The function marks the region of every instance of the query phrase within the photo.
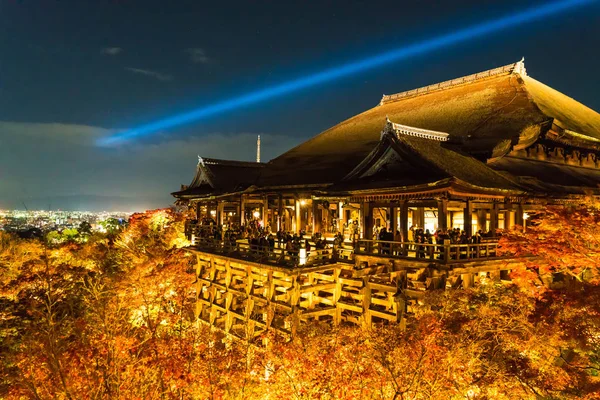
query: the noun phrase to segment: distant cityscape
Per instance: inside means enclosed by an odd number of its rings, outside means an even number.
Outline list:
[[[128,212],[110,212],[104,211],[100,212],[80,211],[64,211],[58,210],[54,211],[42,210],[0,210],[0,230],[18,233],[22,233],[34,230],[43,233],[54,231],[62,231],[66,229],[78,229],[84,224],[90,227],[92,231],[102,231],[104,228],[101,223],[110,219],[115,219],[121,221],[127,221],[132,213]]]

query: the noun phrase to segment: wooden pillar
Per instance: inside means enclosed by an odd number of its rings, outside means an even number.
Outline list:
[[[283,214],[283,198],[282,194],[279,194],[278,199],[278,206],[277,223],[277,227],[278,231],[281,230],[283,230],[282,222]]]
[[[225,203],[222,201],[218,201],[217,204],[217,210],[216,219],[217,225],[221,225],[222,226],[224,222],[224,207]]]
[[[373,208],[371,202],[362,202],[363,210],[362,216],[363,220],[363,238],[370,240],[373,239]]]
[[[245,200],[244,195],[240,195],[239,214],[240,226],[243,226],[245,223]]]
[[[522,228],[524,219],[523,218],[524,211],[523,206],[523,202],[519,202],[517,205],[517,206],[515,214],[515,225],[521,226]]]
[[[487,219],[486,217],[487,211],[484,209],[478,209],[477,212],[477,227],[478,231],[480,230],[484,232],[486,231],[486,223]]]
[[[492,237],[496,237],[496,232],[498,228],[498,224],[499,204],[496,202],[494,202],[490,210],[490,226],[489,230]]]
[[[329,202],[327,202],[327,207],[325,207],[325,203],[321,205],[321,210],[323,217],[324,215],[325,222],[325,226],[323,227],[324,226],[321,227],[324,232],[329,232],[330,222],[330,217]]]
[[[417,228],[424,229],[425,219],[425,212],[424,207],[418,207],[417,206],[416,211],[413,215],[413,225],[419,226]]]
[[[392,207],[390,209],[390,228],[391,232],[395,235],[396,234],[396,230],[399,228],[397,224],[398,216],[398,210],[397,203],[392,203]]]
[[[263,228],[265,228],[269,225],[270,225],[268,217],[268,197],[269,196],[265,195],[262,201],[262,214]]]
[[[409,230],[408,223],[408,201],[403,199],[400,203],[400,208],[399,206],[400,214],[400,229],[403,243],[408,241],[408,228]]]
[[[312,202],[313,226],[313,234],[318,232],[320,233],[322,228],[321,227],[321,215],[319,207],[319,203],[317,200],[313,200]]]
[[[448,215],[447,209],[448,207],[448,200],[444,198],[439,200],[438,201],[438,229],[440,229],[443,231],[447,231],[448,227],[447,225]]]
[[[511,216],[512,207],[512,203],[506,201],[504,207],[504,229],[507,230],[512,228],[510,214]]]
[[[295,231],[296,233],[300,233],[302,229],[301,217],[300,208],[300,202],[297,198],[294,203],[295,217],[295,224],[296,222]]]
[[[464,214],[464,230],[467,236],[467,237],[472,236],[472,202],[469,200],[467,200],[465,206],[463,216]]]
[[[363,287],[361,291],[362,297],[363,314],[362,317],[363,327],[369,329],[371,328],[372,322],[372,318],[370,310],[371,300],[371,289],[369,283],[369,276],[365,276],[363,279]]]
[[[343,207],[343,202],[340,201],[338,204],[338,231],[343,234],[344,230],[345,221],[345,217]]]
[[[198,202],[196,202],[196,219],[199,220],[201,219],[201,204]]]

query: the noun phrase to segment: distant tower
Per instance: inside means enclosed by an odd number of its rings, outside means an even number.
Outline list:
[[[260,148],[261,142],[260,135],[258,135],[257,142],[257,149],[256,162],[259,163],[260,163]]]

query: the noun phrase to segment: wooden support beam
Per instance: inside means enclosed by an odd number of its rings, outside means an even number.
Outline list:
[[[402,200],[401,202],[400,200],[400,205],[399,209],[400,211],[400,227],[402,239],[403,243],[408,241],[408,229],[409,231],[408,222],[408,203],[406,200]]]
[[[295,218],[295,224],[294,231],[299,234],[302,229],[302,225],[300,207],[300,201],[296,199],[294,202]]]
[[[395,235],[396,231],[397,230],[398,230],[397,222],[398,218],[398,211],[397,204],[394,203],[389,210],[390,225],[389,226],[390,231]]]
[[[322,230],[321,224],[322,220],[321,215],[321,211],[319,207],[319,201],[313,199],[312,202],[312,217],[313,233],[321,232]]]
[[[468,237],[472,236],[473,232],[472,231],[472,204],[471,200],[467,200],[463,211],[464,225],[464,230],[467,236]]]
[[[419,226],[417,227],[424,230],[425,220],[425,212],[424,207],[417,207],[415,212],[413,214],[413,225]]]
[[[444,231],[447,231],[448,227],[447,223],[448,217],[448,200],[444,198],[438,200],[438,206],[437,204],[438,212],[438,229],[440,229]]]
[[[507,201],[504,205],[504,229],[507,230],[512,228],[511,219],[511,212],[513,208],[513,204]]]
[[[269,196],[265,195],[262,201],[262,214],[263,228],[265,228],[270,225],[270,223],[268,217],[268,197]]]
[[[241,194],[240,197],[239,212],[239,216],[240,226],[243,226],[245,223],[245,198],[243,194]]]
[[[369,276],[365,276],[363,279],[362,297],[362,305],[363,323],[365,328],[370,329],[372,322],[372,317],[370,308],[371,302],[371,287],[369,284]]]
[[[519,202],[517,205],[515,213],[515,225],[521,226],[522,227],[524,223],[524,219],[523,217],[524,213],[523,206],[523,202]]]
[[[489,230],[492,236],[492,237],[496,237],[498,226],[499,204],[496,202],[494,202],[490,210],[490,225]]]
[[[278,194],[278,203],[277,222],[277,230],[284,230],[283,224],[283,198],[282,194]]]
[[[486,231],[487,220],[486,213],[487,215],[487,210],[483,209],[479,209],[476,211],[477,219],[477,228],[478,232],[480,230],[484,232]]]

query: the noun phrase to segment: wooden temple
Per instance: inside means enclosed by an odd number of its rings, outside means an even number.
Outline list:
[[[498,247],[497,237],[503,230],[526,227],[527,216],[547,204],[565,204],[600,195],[600,114],[528,76],[522,60],[514,64],[396,94],[384,95],[378,105],[329,129],[265,164],[200,158],[193,181],[173,194],[179,204],[187,204],[194,216],[187,229],[198,258],[197,317],[237,337],[252,339],[269,328],[292,336],[302,320],[325,318],[335,323],[402,323],[426,290],[467,287],[492,279],[508,279],[508,272],[522,264]],[[289,232],[303,237],[300,248],[293,251],[279,243],[269,246],[254,246],[248,239],[225,240],[225,233],[253,225],[267,232]],[[469,238],[478,235],[478,241],[457,243],[446,239],[415,244],[414,229],[438,233],[456,229]],[[309,244],[317,232],[326,239],[338,235],[337,242],[317,250]],[[383,227],[393,235],[384,241],[376,234]],[[200,232],[208,227],[220,233],[207,237]]]

